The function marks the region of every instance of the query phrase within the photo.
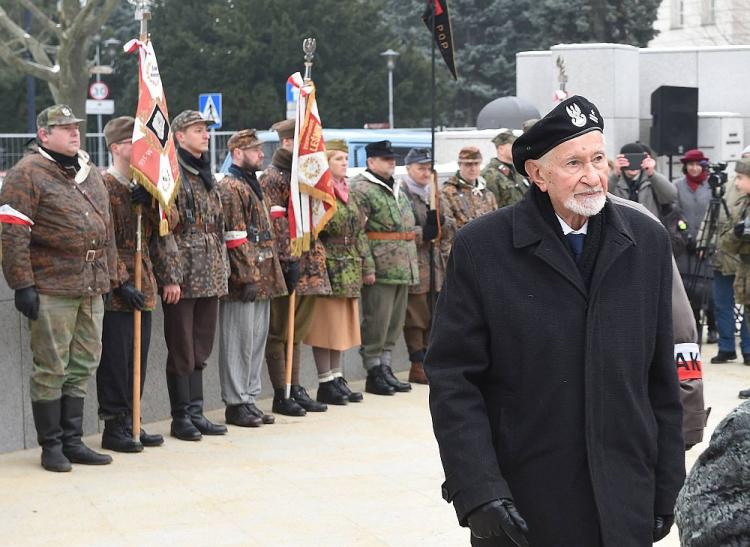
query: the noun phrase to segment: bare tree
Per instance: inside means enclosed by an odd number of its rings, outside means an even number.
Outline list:
[[[85,118],[85,103],[89,78],[88,54],[93,37],[108,19],[118,4],[118,0],[59,0],[51,8],[40,7],[40,2],[32,0],[8,0],[15,3],[20,12],[29,11],[35,23],[35,35],[29,33],[0,6],[0,60],[21,72],[47,82],[55,102],[68,104],[78,116]],[[81,129],[85,133],[85,122]]]

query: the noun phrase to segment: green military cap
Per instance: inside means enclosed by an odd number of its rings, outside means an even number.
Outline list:
[[[184,131],[189,126],[201,123],[208,125],[213,125],[214,121],[203,117],[200,112],[193,110],[185,110],[175,117],[172,122],[172,132]]]
[[[44,109],[37,117],[37,129],[57,125],[77,124],[83,122],[84,120],[75,117],[71,108],[64,104],[57,104]]]
[[[491,140],[497,146],[504,144],[512,144],[516,139],[516,137],[511,129],[504,129]]]
[[[346,141],[341,139],[333,139],[325,141],[326,151],[338,151],[346,153],[350,152],[349,151],[348,146]]]
[[[744,174],[742,175],[750,176],[750,158],[742,158],[737,160],[735,167],[735,173]]]

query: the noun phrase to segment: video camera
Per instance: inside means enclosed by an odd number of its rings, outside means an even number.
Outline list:
[[[716,163],[709,163],[708,166],[709,172],[708,183],[714,197],[718,197],[723,196],[725,191],[724,187],[728,180],[728,175],[726,172],[727,166],[727,162],[718,162]]]

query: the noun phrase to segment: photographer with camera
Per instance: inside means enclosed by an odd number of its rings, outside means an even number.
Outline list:
[[[675,185],[665,177],[655,171],[656,163],[648,147],[638,142],[624,144],[615,159],[613,172],[609,179],[609,189],[612,194],[641,204],[652,213],[661,219],[665,208],[669,208],[676,200],[678,195]]]

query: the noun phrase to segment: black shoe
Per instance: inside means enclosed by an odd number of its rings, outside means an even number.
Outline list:
[[[710,362],[713,364],[727,363],[727,362],[736,360],[737,356],[736,352],[731,352],[719,351],[715,357],[711,358]]]
[[[188,410],[190,402],[190,386],[188,377],[184,376],[180,376],[167,372],[166,376],[171,408],[172,421],[170,429],[170,435],[180,440],[189,441],[199,441],[202,437],[201,433],[192,423]]]
[[[112,463],[112,457],[106,454],[99,454],[85,445],[82,440],[83,430],[83,416],[84,398],[64,396],[61,399],[61,417],[60,422],[62,429],[62,451],[66,458],[72,463],[88,465],[105,465]]]
[[[262,423],[267,425],[275,423],[275,417],[271,414],[266,414],[261,410],[253,403],[250,403],[246,405],[250,412],[257,416],[261,419]]]
[[[274,397],[272,405],[272,411],[275,413],[290,416],[300,417],[306,415],[306,410],[301,406],[292,398],[285,398],[285,388],[279,388],[274,390]]]
[[[223,435],[227,433],[227,428],[223,425],[215,424],[206,418],[203,412],[203,395],[202,370],[196,370],[189,376],[190,396],[190,404],[188,408],[191,421],[201,434],[212,436]]]
[[[718,339],[718,335],[716,330],[710,329],[709,329],[707,333],[707,336],[706,343],[711,344],[717,343]]]
[[[143,444],[133,439],[129,425],[124,417],[119,416],[115,418],[105,420],[104,430],[102,434],[102,439],[101,444],[102,448],[118,452],[129,453],[135,453],[143,451]]]
[[[401,382],[394,374],[390,366],[386,365],[381,365],[383,370],[383,374],[386,381],[393,387],[396,392],[407,392],[411,391],[412,387],[409,383],[405,382]]]
[[[37,433],[37,440],[42,449],[41,464],[44,469],[54,472],[70,472],[72,467],[70,462],[63,453],[62,446],[62,430],[60,424],[61,402],[58,398],[57,400],[32,402],[33,418]]]
[[[140,431],[140,440],[141,444],[145,447],[156,447],[161,446],[164,442],[164,437],[160,434],[148,434],[141,426]]]
[[[343,376],[341,376],[334,378],[334,382],[339,391],[348,398],[349,402],[361,402],[363,399],[363,394],[360,392],[354,392],[349,388],[348,384]]]
[[[742,354],[743,358],[743,364],[746,365],[750,365],[750,353],[744,353]]]
[[[395,394],[395,388],[389,384],[385,378],[382,365],[378,365],[369,369],[366,381],[365,390],[366,392],[378,395],[385,395],[389,396]]]
[[[321,382],[317,391],[316,400],[320,402],[335,405],[346,405],[348,402],[348,397],[340,391],[333,380]]]
[[[741,391],[740,391],[738,396],[739,396],[740,399],[750,399],[750,389],[746,389]]]
[[[252,413],[245,404],[241,404],[237,405],[230,405],[226,407],[225,414],[226,423],[243,427],[259,427],[262,425],[262,421],[260,417]]]
[[[323,412],[327,411],[327,405],[313,400],[306,391],[304,387],[297,385],[292,385],[290,394],[292,399],[304,409],[308,412]]]

